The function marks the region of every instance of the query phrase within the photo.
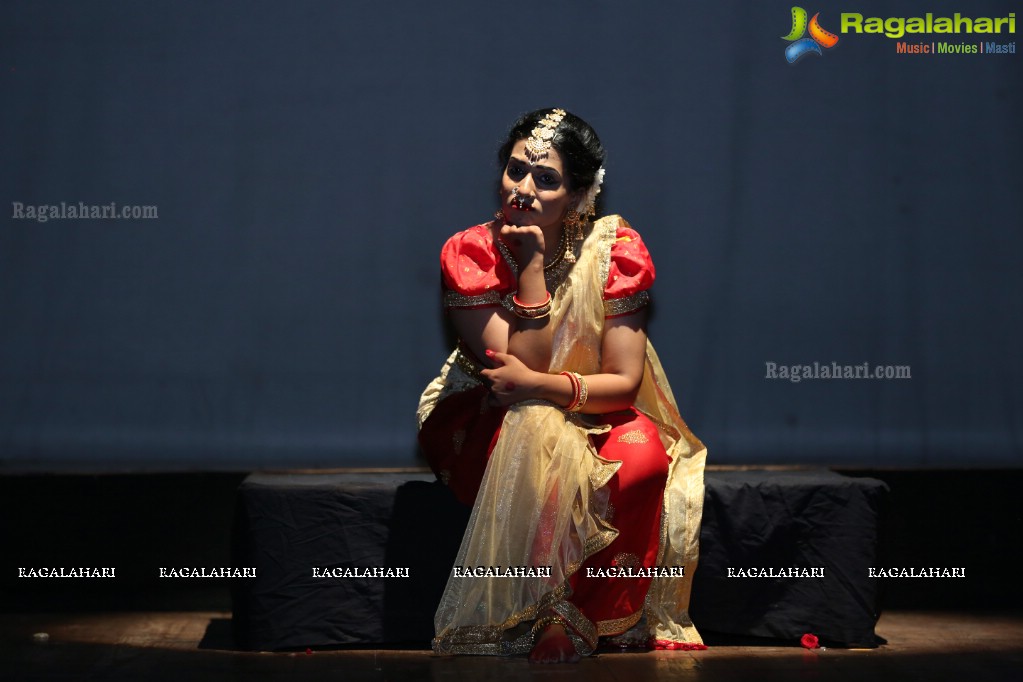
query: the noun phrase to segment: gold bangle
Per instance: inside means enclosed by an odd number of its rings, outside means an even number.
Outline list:
[[[576,402],[569,409],[569,411],[576,412],[580,412],[587,401],[588,397],[588,388],[585,380],[582,375],[572,372],[578,384],[578,397]]]

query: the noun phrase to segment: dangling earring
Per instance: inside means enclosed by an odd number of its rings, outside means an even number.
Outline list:
[[[576,242],[581,242],[583,238],[583,228],[586,221],[576,209],[571,209],[567,212],[563,222],[563,229],[568,231],[566,242],[566,247],[564,258],[567,262],[572,263],[576,262],[575,250],[576,246]]]

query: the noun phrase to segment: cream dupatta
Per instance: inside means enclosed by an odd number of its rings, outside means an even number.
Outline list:
[[[653,578],[642,612],[614,621],[591,623],[567,599],[569,578],[587,558],[610,544],[619,532],[606,520],[609,494],[607,484],[621,464],[600,457],[588,436],[609,429],[545,401],[527,401],[513,405],[507,412],[489,461],[454,567],[465,574],[493,567],[516,577],[461,577],[453,569],[435,616],[434,651],[444,654],[512,654],[529,652],[535,637],[530,623],[547,614],[556,614],[572,624],[570,634],[579,652],[586,655],[596,647],[598,635],[616,635],[631,627],[626,637],[692,644],[702,641],[687,613],[692,577],[697,565],[706,449],[683,422],[657,355],[648,340],[645,374],[634,406],[656,424],[671,462],[663,501],[658,566],[685,566],[684,577]],[[600,372],[600,351],[605,316],[603,294],[610,266],[610,251],[619,224],[628,224],[617,215],[597,220],[582,245],[577,261],[555,291],[550,323],[554,326],[551,372],[572,371],[586,375]],[[467,370],[455,351],[422,396],[418,412],[420,427],[438,402],[450,394],[479,384]]]

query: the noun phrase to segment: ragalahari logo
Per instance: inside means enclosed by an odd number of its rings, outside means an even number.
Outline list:
[[[832,48],[838,43],[839,37],[821,27],[818,20],[819,12],[807,23],[807,12],[803,8],[793,6],[792,11],[792,27],[790,33],[782,38],[792,43],[785,48],[785,57],[790,64],[795,62],[804,55],[810,53],[822,54],[821,47]],[[803,37],[808,27],[810,36]]]

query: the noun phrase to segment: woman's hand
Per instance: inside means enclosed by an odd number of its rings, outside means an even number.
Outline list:
[[[504,224],[499,231],[499,237],[510,249],[521,271],[532,262],[538,259],[542,267],[545,248],[544,236],[540,227],[535,225],[519,225]]]
[[[483,377],[491,382],[491,391],[494,399],[498,404],[506,406],[529,399],[537,397],[540,389],[540,381],[545,375],[530,369],[516,357],[509,354],[487,350],[486,354],[495,367],[491,369],[484,369],[481,373]]]

